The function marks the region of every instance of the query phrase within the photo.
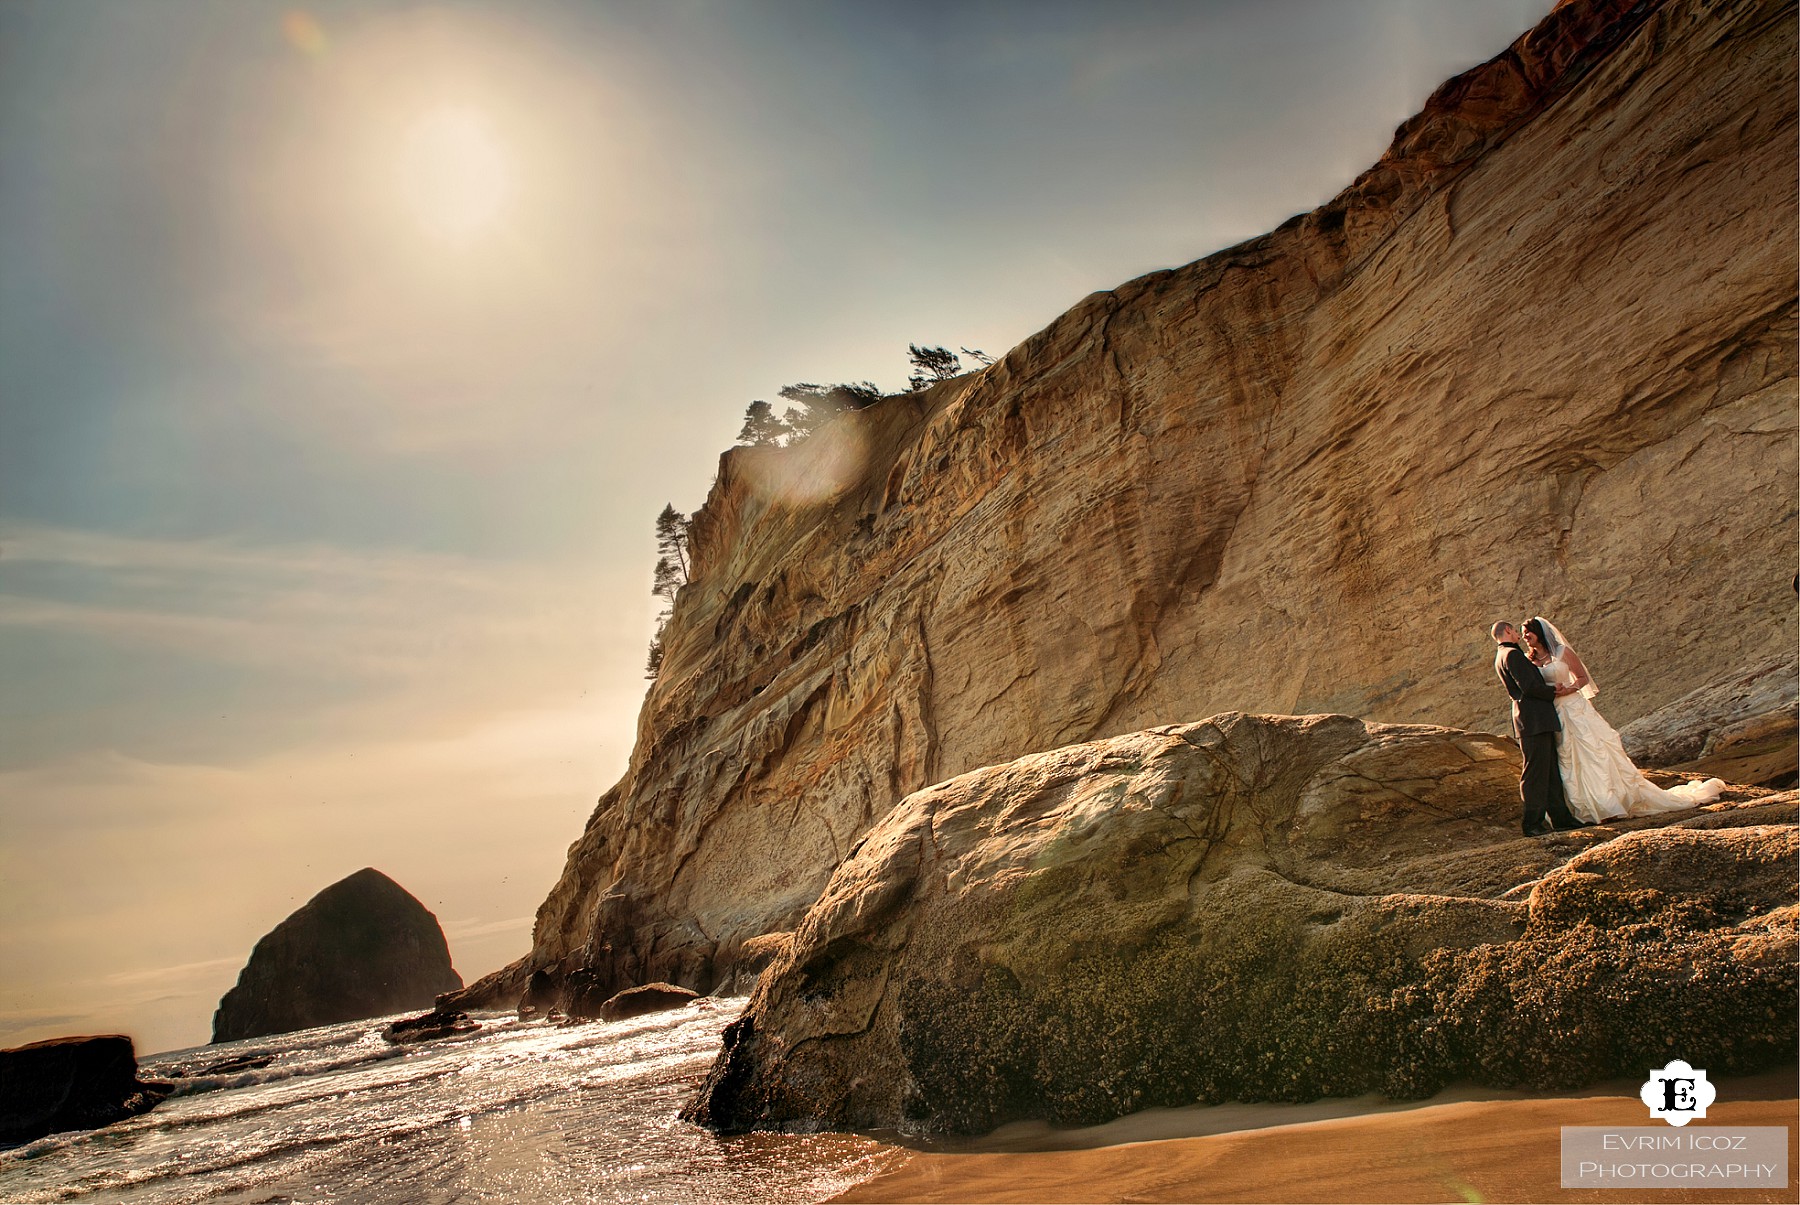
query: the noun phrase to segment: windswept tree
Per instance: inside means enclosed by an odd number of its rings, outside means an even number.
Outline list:
[[[909,344],[909,361],[914,368],[908,382],[910,390],[917,391],[937,382],[949,379],[961,374],[962,368],[959,356],[943,347],[921,347],[916,344]]]
[[[961,353],[969,357],[982,367],[990,366],[995,362],[994,358],[980,349],[972,349],[960,347]]]
[[[785,386],[778,392],[781,397],[797,405],[788,409],[781,420],[790,433],[790,440],[806,436],[831,419],[843,413],[869,407],[886,395],[870,381],[826,385],[804,382]]]
[[[654,569],[652,593],[665,601],[649,651],[646,667],[646,678],[654,679],[659,675],[663,656],[663,635],[671,616],[676,595],[689,580],[690,567],[689,550],[689,531],[691,520],[668,503],[656,519],[656,536],[659,556]]]
[[[744,425],[737,438],[740,444],[750,446],[778,446],[791,429],[783,420],[775,416],[769,402],[758,400],[752,402],[747,409]]]

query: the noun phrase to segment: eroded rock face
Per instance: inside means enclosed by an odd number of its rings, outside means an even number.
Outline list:
[[[1724,778],[1728,781],[1791,787],[1796,781],[1797,746],[1800,742],[1800,661],[1791,651],[1690,692],[1620,730],[1628,753],[1640,764]]]
[[[962,776],[907,797],[842,865],[763,978],[688,1116],[725,1131],[799,1124],[979,1131],[1018,1117],[1087,1125],[1147,1107],[1363,1094],[1426,1095],[1459,1078],[1496,1086],[1569,1088],[1659,1065],[1673,1053],[1724,1075],[1795,1060],[1796,796],[1736,789],[1725,803],[1675,819],[1631,821],[1548,838],[1518,838],[1517,752],[1494,736],[1433,727],[1372,725],[1346,716],[1222,717],[1052,751]]]
[[[847,853],[898,799],[931,783],[1037,751],[1222,711],[1325,712],[1506,732],[1507,702],[1491,676],[1487,623],[1539,612],[1559,622],[1604,684],[1601,709],[1619,727],[1709,686],[1724,704],[1685,718],[1674,758],[1791,715],[1791,703],[1728,687],[1800,644],[1795,605],[1795,24],[1792,5],[1771,0],[1574,0],[1497,58],[1445,84],[1373,167],[1330,203],[1240,247],[1091,296],[988,369],[844,418],[796,449],[734,449],[693,526],[694,579],[679,595],[627,775],[604,796],[539,914],[531,954],[463,998],[510,1005],[534,978],[533,998],[565,1007],[574,971],[592,995],[659,978],[708,992],[758,965],[769,935],[792,930]]]
[[[222,998],[213,1022],[213,1041],[218,1042],[285,1032],[432,1006],[435,996],[462,988],[436,917],[392,879],[367,867],[323,890],[258,942],[236,985]]]

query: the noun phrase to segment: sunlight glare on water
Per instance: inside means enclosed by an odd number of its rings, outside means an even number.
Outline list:
[[[144,1059],[145,1078],[173,1077],[181,1093],[141,1117],[99,1131],[56,1135],[0,1153],[0,1202],[42,1201],[295,1203],[642,1202],[800,1202],[821,1200],[874,1173],[890,1149],[871,1139],[846,1134],[716,1136],[676,1118],[710,1066],[722,1029],[742,1010],[743,1000],[705,998],[679,1010],[618,1022],[559,1027],[491,1016],[473,1037],[396,1047],[379,1038],[382,1021],[366,1021]],[[230,1057],[274,1055],[264,1066],[214,1076],[203,1070]]]

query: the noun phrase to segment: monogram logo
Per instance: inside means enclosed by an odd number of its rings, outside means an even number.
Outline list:
[[[1708,1080],[1705,1070],[1694,1068],[1683,1060],[1675,1059],[1659,1070],[1652,1070],[1640,1091],[1640,1098],[1653,1116],[1679,1127],[1696,1118],[1704,1118],[1708,1107],[1716,1099],[1716,1089]]]

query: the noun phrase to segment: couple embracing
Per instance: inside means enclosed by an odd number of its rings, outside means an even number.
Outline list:
[[[1613,820],[1695,807],[1718,798],[1725,784],[1716,778],[1664,790],[1647,780],[1625,754],[1620,736],[1590,703],[1598,691],[1586,666],[1553,624],[1538,616],[1518,626],[1500,620],[1490,630],[1498,649],[1494,667],[1513,702],[1514,730],[1525,759],[1520,789],[1524,807],[1523,830],[1528,837]]]

